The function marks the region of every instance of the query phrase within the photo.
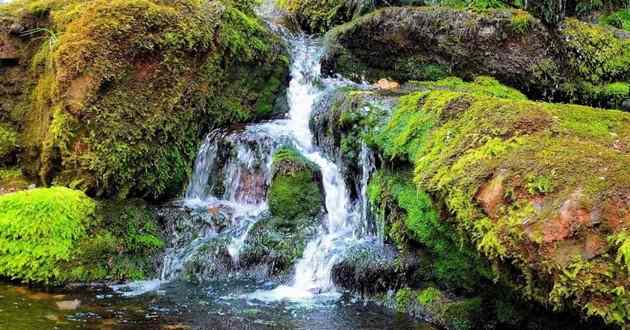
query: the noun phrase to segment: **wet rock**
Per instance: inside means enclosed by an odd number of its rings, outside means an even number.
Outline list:
[[[491,217],[496,218],[497,214],[497,208],[505,203],[504,198],[505,190],[503,186],[504,175],[499,175],[488,183],[482,186],[477,194],[476,198],[481,205],[487,215]]]
[[[209,205],[208,210],[204,209],[196,210],[174,204],[167,204],[156,210],[156,214],[171,239],[171,246],[177,246],[184,245],[198,237],[204,237],[214,233],[221,232],[230,225],[230,216],[233,210],[219,205]]]
[[[267,266],[268,275],[280,275],[289,271],[294,264],[302,255],[308,241],[316,234],[319,223],[319,217],[294,218],[289,225],[286,220],[272,217],[260,221],[253,227],[244,243],[243,247],[239,256],[239,266],[243,269],[251,269],[263,265]]]
[[[415,273],[420,269],[420,263],[419,259],[413,256],[400,256],[394,247],[387,245],[380,245],[375,242],[368,242],[351,248],[341,260],[332,267],[332,278],[335,285],[342,288],[364,295],[368,295],[385,292],[392,289],[397,289],[402,287],[413,281]]]
[[[630,113],[630,99],[626,99],[622,104],[621,108],[625,111],[629,111]]]

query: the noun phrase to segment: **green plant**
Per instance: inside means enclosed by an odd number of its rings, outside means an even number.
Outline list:
[[[511,25],[514,32],[521,34],[527,33],[530,28],[531,22],[531,17],[528,12],[522,11],[515,11],[512,15]]]
[[[617,253],[615,261],[623,267],[630,273],[630,232],[626,231],[621,231],[615,235],[610,237],[609,238],[610,243],[617,247]]]

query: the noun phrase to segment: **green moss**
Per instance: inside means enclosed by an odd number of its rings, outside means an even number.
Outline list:
[[[51,188],[49,189],[37,189],[0,196],[0,275],[4,277],[21,280],[27,282],[53,282],[61,279],[68,270],[62,267],[63,263],[72,259],[77,242],[86,237],[88,227],[94,220],[95,203],[81,192],[75,191],[65,188]]]
[[[316,171],[318,171],[315,165],[307,160],[294,149],[288,148],[278,150],[274,155],[273,166],[274,175],[269,191],[268,202],[272,214],[287,221],[302,217],[312,217],[317,215],[321,210],[322,201],[320,189],[316,179]]]
[[[509,260],[522,274],[531,274],[532,262],[543,271],[542,279],[530,275],[512,283],[530,297],[544,303],[553,296],[564,297],[553,301],[556,306],[570,305],[579,308],[586,306],[588,315],[598,315],[613,323],[628,317],[621,307],[628,303],[627,295],[617,294],[615,300],[602,304],[598,297],[604,297],[620,287],[626,288],[627,274],[621,270],[613,256],[602,254],[595,257],[592,268],[579,268],[585,281],[561,280],[564,264],[558,260],[574,256],[581,258],[580,249],[569,252],[558,252],[562,257],[539,247],[554,242],[556,233],[549,223],[559,216],[561,207],[573,200],[587,210],[593,210],[594,205],[608,205],[630,185],[629,159],[622,146],[630,141],[630,117],[625,112],[605,111],[579,106],[530,102],[522,99],[489,97],[481,94],[441,90],[411,94],[402,98],[387,124],[375,130],[375,141],[386,156],[413,163],[415,167],[415,182],[420,191],[425,190],[443,201],[455,217],[453,226],[476,244],[477,249],[496,262]],[[492,211],[480,208],[479,193],[497,179],[505,193]],[[561,243],[583,242],[586,234],[596,235],[606,241],[615,229],[610,228],[603,232],[587,229],[559,239]],[[424,223],[409,222],[418,240],[424,240]],[[607,268],[605,275],[596,270],[603,265]],[[555,283],[558,289],[550,290],[547,283]],[[531,247],[529,254],[522,253],[524,246]],[[413,201],[412,206],[422,206],[423,202]]]
[[[438,289],[431,287],[421,290],[417,297],[418,302],[422,305],[429,305],[435,302],[439,299],[440,299],[442,295],[441,291]]]
[[[472,298],[470,299],[465,299],[461,301],[452,302],[446,305],[442,312],[442,318],[446,321],[450,328],[458,330],[476,329],[476,321],[481,317],[481,304],[482,302],[480,298]]]
[[[18,138],[17,136],[17,132],[9,126],[0,124],[0,159],[4,160],[4,159],[14,152],[17,147]]]
[[[55,187],[51,188],[36,189],[0,196],[0,276],[27,282],[48,283],[61,283],[75,281],[142,279],[148,277],[153,270],[151,257],[165,245],[159,235],[158,227],[155,219],[144,205],[130,203],[96,202],[87,197],[84,193],[66,188]]]
[[[40,28],[31,32],[32,43],[40,43],[39,51],[31,60],[32,74],[36,79],[23,121],[27,162],[39,165],[38,171],[43,183],[55,182],[64,185],[77,185],[93,194],[161,198],[176,195],[186,182],[200,137],[207,129],[270,116],[273,112],[273,102],[284,85],[288,64],[282,44],[253,13],[254,1],[217,1],[207,4],[192,0],[184,0],[167,3],[154,0],[79,1],[75,0],[33,0],[12,2],[3,11],[19,20],[31,13],[37,15]]]
[[[409,288],[404,288],[397,291],[395,295],[395,307],[396,311],[401,312],[408,312],[410,309],[416,295],[415,291]]]
[[[614,80],[627,81],[630,77],[630,41],[617,38],[612,32],[601,27],[581,22],[575,19],[569,19],[564,22],[564,25],[561,31],[566,43],[566,50],[570,55],[568,58],[569,64],[576,73],[584,80],[594,83],[599,83]]]
[[[374,8],[373,2],[361,0],[350,1],[346,0],[326,0],[322,1],[306,0],[277,0],[279,7],[284,9],[295,16],[302,27],[310,32],[317,33],[321,33],[326,31],[334,26],[347,22],[360,15]]]
[[[133,201],[118,202],[106,201],[98,202],[95,214],[96,221],[90,228],[90,239],[84,239],[79,242],[73,259],[64,264],[64,268],[68,270],[67,280],[87,282],[97,280],[139,280],[148,278],[155,275],[155,271],[152,258],[161,251],[165,244],[161,237],[158,224],[154,215],[142,201],[137,200]]]
[[[630,31],[630,9],[626,9],[624,10],[620,10],[616,12],[604,16],[600,18],[600,22],[604,24],[628,31]]]
[[[532,17],[527,12],[523,11],[514,11],[512,17],[511,25],[514,32],[518,33],[523,34],[527,33],[531,26],[532,22]]]
[[[408,244],[421,244],[427,251],[431,257],[431,270],[428,277],[446,287],[472,290],[479,284],[479,280],[491,272],[480,259],[472,246],[466,243],[462,234],[457,232],[451,223],[441,215],[428,194],[417,189],[412,180],[411,175],[395,175],[378,172],[371,180],[368,189],[369,197],[372,202],[389,215],[385,220],[385,235],[396,243],[403,251]]]

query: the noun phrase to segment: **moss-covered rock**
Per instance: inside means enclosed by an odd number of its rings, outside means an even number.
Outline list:
[[[480,12],[439,7],[396,7],[381,9],[334,29],[326,35],[331,52],[324,63],[324,69],[330,73],[339,73],[358,80],[364,78],[374,81],[387,76],[400,81],[438,79],[450,74],[471,80],[477,75],[492,75],[503,83],[519,89],[532,98],[565,101],[615,108],[620,108],[625,100],[630,98],[627,83],[630,79],[630,40],[620,39],[604,28],[572,19],[565,20],[558,29],[548,27],[526,12],[515,10],[495,10]]]
[[[289,148],[283,148],[275,153],[273,159],[273,179],[268,194],[269,207],[272,215],[286,221],[289,226],[294,219],[308,217],[313,217],[317,215],[321,212],[323,203],[321,187],[321,175],[317,166],[302,156],[295,149]]]
[[[602,319],[611,324],[626,324],[628,319],[625,309],[628,303],[627,239],[630,222],[628,155],[630,119],[627,113],[570,105],[530,102],[524,95],[489,78],[482,78],[470,83],[451,78],[436,82],[413,82],[403,85],[397,92],[343,90],[338,97],[346,99],[336,118],[357,116],[354,129],[337,131],[341,138],[357,134],[380,153],[379,171],[372,177],[368,191],[377,221],[382,224],[386,240],[397,245],[401,253],[422,251],[421,268],[407,285],[421,287],[431,282],[448,294],[484,295],[485,304],[494,304],[504,285],[527,305],[538,306],[532,315],[551,312],[547,306],[568,312],[567,320],[577,312],[589,317],[596,325]]]
[[[277,0],[278,5],[289,13],[297,22],[305,30],[312,33],[322,33],[337,25],[347,22],[358,16],[370,11],[374,8],[374,1],[364,0],[327,0],[323,1],[303,0]]]
[[[26,85],[24,101],[7,109],[19,123],[24,165],[30,175],[38,176],[42,182],[83,187],[92,194],[108,196],[114,195],[159,198],[173,195],[180,191],[189,173],[201,135],[210,128],[267,117],[273,114],[275,95],[281,91],[287,76],[288,61],[282,44],[253,13],[253,1],[213,1],[206,3],[187,0],[168,2],[151,0],[85,1],[21,0],[1,7],[2,29],[22,51],[19,63],[27,63],[29,78],[35,83]],[[37,46],[36,51],[28,51],[27,44]]]
[[[308,240],[315,232],[324,207],[323,200],[323,192],[321,186],[321,174],[317,165],[304,158],[297,150],[285,146],[274,153],[272,167],[273,177],[268,193],[270,216],[259,221],[250,230],[239,258],[239,262],[242,267],[249,268],[258,265],[267,265],[270,273],[277,274],[287,271],[291,266],[302,254]]]
[[[498,264],[512,263],[517,269],[498,273],[525,295],[542,303],[550,303],[559,308],[566,306],[584,310],[586,315],[603,317],[607,322],[624,324],[628,319],[628,275],[625,254],[625,237],[630,224],[628,192],[630,173],[627,145],[630,128],[630,116],[613,110],[604,112],[581,106],[544,104],[521,100],[489,97],[449,91],[411,93],[403,98],[385,128],[377,134],[376,141],[386,156],[407,159],[414,163],[416,184],[444,201],[454,216],[453,226],[469,234],[469,238],[484,255]]]
[[[143,205],[111,205],[95,202],[82,192],[60,187],[53,188],[35,189],[0,196],[0,276],[25,282],[44,283],[63,283],[73,281],[139,279],[147,277],[153,268],[149,257],[163,246],[157,226],[150,212]]]

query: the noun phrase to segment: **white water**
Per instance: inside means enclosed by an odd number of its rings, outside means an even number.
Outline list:
[[[286,299],[293,300],[300,300],[312,298],[317,295],[335,296],[335,289],[331,279],[331,270],[348,246],[357,241],[356,232],[367,220],[367,206],[362,202],[352,203],[345,182],[337,165],[326,157],[313,143],[313,134],[308,126],[317,100],[324,95],[324,88],[333,88],[348,82],[332,79],[321,80],[320,75],[320,61],[323,51],[322,47],[316,41],[304,36],[298,36],[290,41],[293,58],[291,73],[292,79],[287,93],[290,110],[288,120],[271,123],[265,126],[269,133],[290,135],[297,149],[308,159],[320,166],[325,196],[325,202],[327,213],[315,238],[308,243],[302,257],[296,265],[293,282],[270,291],[257,291],[246,297],[266,301]],[[367,186],[368,169],[362,178]],[[365,150],[366,162],[368,156]]]

